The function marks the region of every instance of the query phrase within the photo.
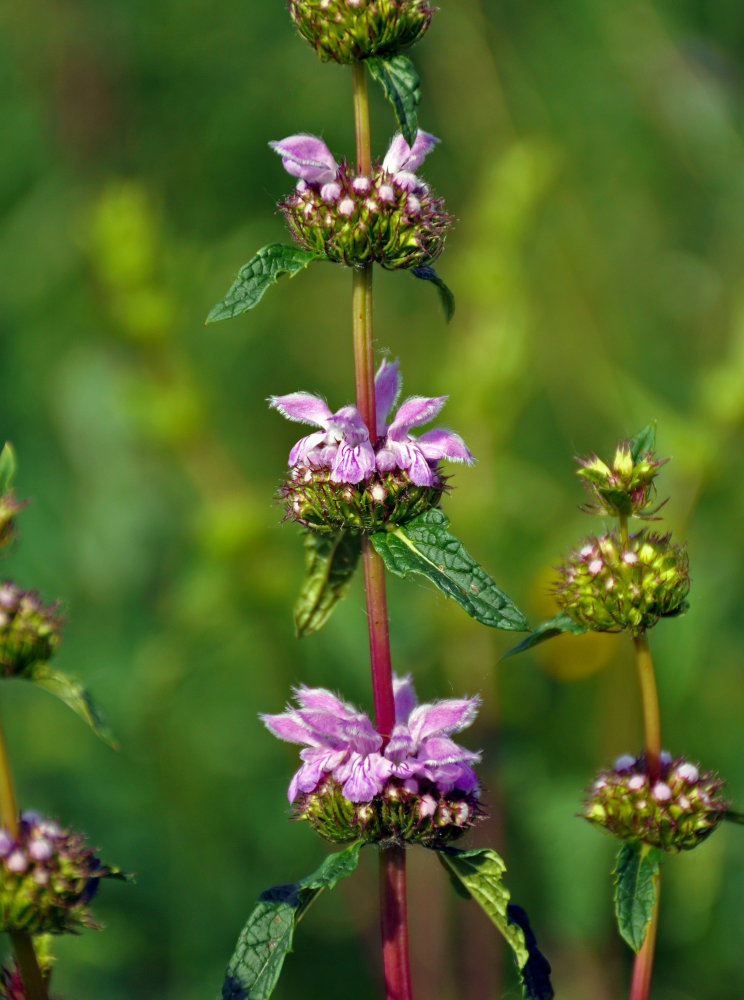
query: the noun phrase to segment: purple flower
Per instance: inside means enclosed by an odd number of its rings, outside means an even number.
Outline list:
[[[390,363],[383,359],[375,377],[377,443],[373,449],[368,430],[355,406],[349,404],[333,414],[323,399],[305,392],[270,397],[268,402],[288,419],[317,426],[321,429],[301,438],[290,451],[288,465],[312,469],[330,467],[332,481],[356,484],[370,477],[375,470],[384,473],[396,468],[405,470],[413,483],[420,486],[433,486],[437,462],[443,458],[472,464],[474,459],[460,436],[448,430],[434,429],[416,438],[409,433],[412,428],[428,422],[441,411],[447,397],[411,397],[400,406],[389,424],[385,421],[399,394],[401,382],[397,361]]]
[[[269,142],[269,146],[282,157],[282,165],[289,174],[313,185],[321,185],[335,181],[339,167],[323,140],[310,134],[300,133],[278,141]]]
[[[454,791],[477,795],[477,777],[470,766],[480,760],[480,754],[468,751],[449,738],[472,723],[479,705],[479,698],[452,699],[419,705],[409,676],[394,679],[396,723],[389,742],[383,749],[383,739],[375,730],[368,716],[325,689],[296,688],[294,694],[298,707],[288,706],[283,714],[260,716],[268,729],[280,739],[306,745],[299,755],[303,763],[290,782],[287,798],[293,803],[301,793],[312,793],[328,776],[338,783],[345,798],[354,803],[367,802],[381,794],[391,779],[400,783],[407,791],[418,792],[423,783],[424,791],[447,795]]]
[[[430,134],[418,129],[412,148],[408,144],[401,133],[396,133],[383,160],[381,169],[386,172],[392,174],[394,180],[402,187],[410,191],[427,190],[426,186],[414,173],[421,164],[428,153],[439,140]]]

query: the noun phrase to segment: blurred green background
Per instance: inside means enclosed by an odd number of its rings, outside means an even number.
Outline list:
[[[292,683],[324,684],[370,706],[363,594],[359,583],[322,633],[297,643],[290,616],[303,565],[298,535],[270,502],[298,429],[267,410],[264,397],[303,388],[325,393],[334,409],[351,398],[350,277],[342,268],[318,265],[272,291],[255,313],[205,329],[201,320],[256,248],[285,236],[274,206],[290,183],[266,142],[300,130],[321,133],[338,157],[353,150],[349,72],[320,62],[295,35],[281,0],[218,4],[187,0],[28,0],[0,7],[0,435],[14,442],[20,460],[19,494],[34,498],[3,573],[62,602],[70,623],[56,665],[80,677],[105,707],[123,748],[113,754],[58,702],[20,682],[2,686],[2,711],[22,802],[87,829],[105,858],[137,874],[137,886],[106,885],[96,905],[107,931],[60,941],[57,986],[69,998],[197,1000],[216,995],[239,930],[259,890],[313,871],[327,850],[306,827],[288,822],[285,791],[297,754],[265,733],[256,713],[281,710]],[[572,455],[612,451],[616,441],[658,418],[667,526],[689,543],[693,582],[690,613],[653,631],[666,746],[725,774],[732,798],[744,805],[744,677],[742,468],[744,411],[744,9],[738,0],[570,0],[566,3],[444,0],[428,35],[412,52],[423,81],[422,126],[444,139],[422,171],[459,220],[438,269],[457,294],[457,316],[446,327],[431,288],[405,274],[379,273],[375,300],[377,345],[400,359],[408,393],[451,394],[443,422],[461,432],[480,462],[458,472],[446,508],[455,530],[535,622],[553,611],[546,589],[559,554],[599,525],[582,515]],[[578,1000],[617,1000],[627,995],[629,957],[613,930],[610,877],[614,844],[574,817],[594,771],[642,742],[630,644],[621,637],[562,638],[530,655],[498,664],[511,638],[482,628],[429,588],[395,579],[388,591],[395,667],[413,671],[422,697],[483,692],[484,711],[464,742],[487,753],[482,775],[492,820],[470,840],[505,849],[513,897],[525,906],[554,968],[558,996]],[[728,825],[697,851],[665,867],[654,1000],[713,1000],[744,995],[744,833]],[[416,995],[446,1000],[518,996],[508,957],[473,905],[454,898],[434,857],[411,851],[411,909]],[[355,878],[318,903],[300,929],[276,997],[379,997],[375,857],[370,850]],[[394,128],[389,108],[373,95],[374,153],[382,156]]]

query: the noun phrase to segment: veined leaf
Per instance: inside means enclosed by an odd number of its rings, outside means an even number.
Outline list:
[[[658,876],[662,852],[639,842],[626,842],[620,847],[614,872],[615,880],[615,889],[614,900],[619,932],[636,954],[639,950],[645,938],[647,929],[652,917],[656,900]]]
[[[310,530],[305,534],[305,574],[299,597],[294,607],[294,619],[297,638],[302,637],[318,630],[325,624],[338,602],[346,596],[349,590],[361,551],[360,535],[344,531],[333,534],[325,534]]]
[[[523,996],[529,1000],[550,1000],[554,995],[550,980],[550,965],[539,950],[525,912],[522,908],[510,903],[510,894],[500,879],[506,869],[502,858],[493,849],[459,850],[449,847],[437,850],[438,858],[456,884],[478,903],[506,940],[513,951],[522,982]]]
[[[632,459],[634,463],[638,462],[640,457],[643,453],[654,452],[656,445],[656,422],[652,422],[644,427],[641,431],[632,438],[630,442]]]
[[[223,299],[213,307],[206,319],[207,324],[236,316],[255,307],[272,284],[276,283],[282,275],[287,274],[292,277],[313,261],[327,259],[324,254],[301,249],[293,245],[274,243],[261,248],[252,259],[241,268],[236,279]]]
[[[295,926],[313,902],[323,890],[333,888],[339,880],[351,874],[357,867],[361,842],[356,842],[340,852],[328,856],[313,874],[296,882],[274,887],[262,893],[239,938],[235,952],[228,966],[222,992],[222,1000],[267,1000],[271,995],[279,978],[285,957],[291,950]]]
[[[586,627],[576,622],[565,612],[560,612],[551,619],[545,621],[536,626],[530,635],[517,645],[513,647],[504,654],[503,658],[519,653],[560,634],[580,635],[589,631]]]
[[[432,267],[424,266],[410,269],[415,277],[432,282],[435,286],[439,294],[440,300],[447,322],[451,320],[454,314],[455,308],[455,300],[453,292],[451,290]]]
[[[85,721],[99,738],[113,748],[118,749],[116,741],[102,713],[97,707],[89,694],[80,684],[63,674],[52,670],[46,662],[39,662],[31,667],[26,675],[33,683],[47,691],[62,701]]]
[[[0,495],[4,494],[11,488],[17,467],[14,449],[10,443],[6,442],[0,454]]]
[[[392,105],[402,134],[409,146],[413,146],[418,128],[417,109],[420,98],[420,81],[412,61],[403,55],[396,55],[390,58],[374,57],[365,60],[371,75],[382,87],[385,96]]]
[[[525,616],[465,549],[460,541],[448,532],[448,518],[441,510],[432,509],[402,525],[391,525],[389,529],[371,535],[371,542],[389,570],[402,578],[412,574],[419,574],[430,580],[446,595],[458,602],[471,617],[489,626],[505,630],[524,630],[528,627]]]

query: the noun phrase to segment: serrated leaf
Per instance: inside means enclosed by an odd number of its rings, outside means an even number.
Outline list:
[[[432,282],[436,286],[440,299],[447,323],[451,320],[454,314],[455,308],[455,300],[453,292],[451,290],[432,267],[424,266],[410,269],[412,273],[415,277]]]
[[[236,316],[255,307],[269,287],[285,274],[292,277],[314,261],[327,259],[324,254],[301,249],[293,245],[274,243],[261,248],[253,258],[240,269],[236,279],[223,299],[213,307],[206,319],[207,324]]]
[[[539,951],[524,910],[510,903],[510,894],[500,879],[507,868],[498,853],[491,849],[460,850],[449,847],[437,849],[437,856],[453,881],[459,882],[465,892],[478,903],[511,947],[522,979],[523,995],[530,1000],[551,1000],[554,994],[550,982],[550,965]]]
[[[649,453],[654,451],[656,446],[656,421],[647,425],[637,434],[630,440],[631,454],[634,463],[638,462],[640,456],[644,453]]]
[[[576,622],[565,612],[560,612],[551,619],[545,621],[536,626],[529,636],[517,645],[511,648],[503,655],[502,659],[529,649],[549,639],[561,634],[569,634],[578,635],[586,633],[588,629]]]
[[[656,900],[659,863],[662,855],[660,851],[637,842],[626,842],[620,847],[614,872],[615,880],[614,903],[619,932],[636,954],[639,950],[645,938],[647,929],[652,917]]]
[[[0,496],[8,491],[12,484],[17,468],[14,449],[10,443],[6,442],[0,454]]]
[[[310,530],[305,534],[305,573],[299,597],[294,606],[294,619],[297,638],[302,637],[320,629],[329,618],[337,603],[345,597],[349,590],[361,551],[361,540],[359,535],[344,531],[333,534],[323,534]]]
[[[26,675],[33,683],[57,697],[85,721],[99,738],[113,748],[118,750],[118,745],[102,712],[98,709],[90,695],[81,685],[64,674],[52,670],[46,662],[39,662],[31,667]]]
[[[222,991],[222,1000],[267,1000],[271,995],[279,978],[285,957],[291,951],[294,931],[297,923],[322,891],[333,888],[339,880],[351,874],[357,867],[361,842],[356,842],[344,850],[328,856],[313,874],[296,882],[274,887],[262,893],[239,938],[235,952],[229,962]]]
[[[382,87],[385,96],[392,105],[402,134],[409,146],[413,146],[418,128],[417,109],[420,98],[420,80],[412,61],[403,55],[397,55],[390,58],[374,57],[365,60],[371,75]]]
[[[432,509],[402,525],[391,525],[389,530],[371,534],[371,542],[389,570],[399,576],[405,577],[412,573],[422,575],[432,582],[447,596],[455,600],[472,617],[486,625],[505,630],[525,630],[528,626],[524,615],[477,562],[471,557],[459,540],[448,532],[448,518],[441,510]]]

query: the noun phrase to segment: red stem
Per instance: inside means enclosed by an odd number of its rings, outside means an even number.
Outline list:
[[[412,996],[409,965],[408,948],[405,853],[402,846],[396,845],[384,849],[380,855],[380,899],[383,958],[386,1000],[411,1000]]]
[[[629,1000],[648,1000],[650,991],[658,923],[660,889],[659,880],[657,875],[656,886],[656,898],[654,910],[643,945],[635,958],[630,996]]]

